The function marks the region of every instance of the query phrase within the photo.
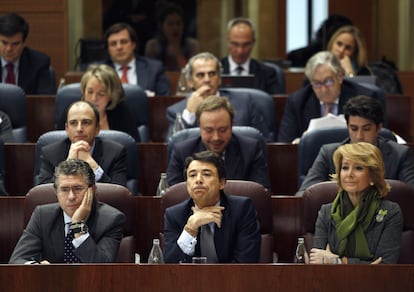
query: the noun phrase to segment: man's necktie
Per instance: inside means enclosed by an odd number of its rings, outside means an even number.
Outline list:
[[[122,71],[121,82],[124,83],[128,83],[128,79],[127,74],[129,68],[128,66],[124,66],[122,67]]]
[[[333,104],[331,103],[324,103],[324,116],[325,116],[332,112],[333,106]]]
[[[244,70],[245,69],[241,66],[238,66],[236,69],[237,75],[242,75],[242,74]]]
[[[16,81],[14,71],[14,65],[13,63],[9,63],[6,65],[7,73],[5,80],[5,83],[14,84],[16,84]]]
[[[210,263],[217,263],[217,256],[214,241],[214,235],[211,230],[210,226],[207,223],[206,225],[202,225],[201,229],[200,240],[201,255],[207,257],[207,262]]]
[[[73,230],[69,228],[69,230],[65,238],[64,255],[64,262],[67,263],[77,263],[81,262],[79,260],[74,253],[74,247],[72,243],[72,241],[74,238]]]

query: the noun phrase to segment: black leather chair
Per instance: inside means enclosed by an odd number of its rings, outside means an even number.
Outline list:
[[[271,96],[267,93],[261,90],[252,88],[225,88],[236,96],[238,92],[247,93],[250,95],[258,111],[262,114],[269,133],[267,137],[264,137],[267,142],[274,142],[276,138],[275,136],[276,128],[276,115],[273,100]]]
[[[8,194],[8,193],[5,188],[5,160],[6,158],[4,152],[4,143],[0,138],[0,196],[7,196]]]
[[[128,84],[122,84],[125,92],[125,101],[131,112],[131,115],[135,120],[130,122],[136,123],[141,142],[149,142],[148,117],[148,98],[144,90],[140,86]],[[82,94],[80,88],[80,83],[73,83],[64,86],[58,90],[56,97],[55,127],[55,128],[59,130],[64,129],[64,117],[66,110],[70,104],[81,99]]]
[[[403,264],[414,264],[414,212],[411,210],[414,203],[414,189],[403,182],[396,180],[391,180],[387,179],[386,181],[391,185],[391,190],[386,198],[391,201],[398,203],[402,211],[403,217],[403,230],[400,254],[400,257],[398,263]],[[305,190],[303,194],[303,207],[302,211],[303,217],[302,233],[305,237],[306,245],[308,250],[312,247],[313,237],[315,230],[315,225],[319,211],[322,205],[332,202],[336,195],[338,189],[336,183],[331,181],[327,181],[313,185]]]
[[[173,146],[177,143],[185,140],[191,138],[195,137],[200,136],[200,131],[199,127],[184,129],[176,133],[169,137],[167,148],[168,154],[168,160],[169,160]],[[257,139],[261,142],[264,154],[267,158],[267,152],[266,143],[263,136],[260,131],[255,128],[246,126],[233,126],[232,129],[233,133],[243,136],[251,137],[252,138]]]
[[[120,131],[110,130],[101,130],[98,136],[104,138],[113,140],[125,146],[127,154],[127,187],[132,194],[137,195],[139,194],[138,187],[138,156],[136,143],[134,139],[129,135],[125,133]],[[40,136],[36,144],[35,151],[34,183],[34,185],[38,185],[39,181],[38,177],[40,170],[42,147],[48,144],[56,142],[64,139],[68,136],[64,130],[56,130],[54,131],[46,132]]]
[[[348,133],[348,129],[344,127],[345,128],[331,128],[314,130],[306,133],[302,136],[298,145],[298,187],[300,187],[302,183],[318,154],[321,147],[325,144],[331,143],[340,142],[349,137]],[[384,128],[380,131],[380,135],[385,138],[396,141],[396,136],[389,130]]]
[[[285,73],[283,69],[278,65],[272,62],[266,61],[264,61],[263,64],[272,68],[276,71],[278,82],[278,83],[280,87],[280,92],[276,93],[279,94],[285,94],[286,92],[286,82]]]
[[[24,91],[19,87],[15,85],[3,83],[0,83],[0,109],[8,115],[11,121],[12,127],[12,131],[14,142],[21,143],[25,143],[27,139],[26,128],[26,95]]]
[[[134,258],[136,243],[135,241],[134,228],[136,224],[136,206],[134,198],[128,190],[128,189],[120,185],[105,183],[96,183],[97,188],[96,197],[98,200],[112,206],[121,211],[125,214],[126,218],[123,237],[120,244],[116,261],[117,262],[133,263],[135,259]],[[36,186],[30,189],[25,198],[24,205],[24,226],[26,226],[30,218],[35,207],[39,205],[57,202],[56,194],[52,183],[49,183]]]
[[[262,236],[260,256],[260,263],[273,263],[273,249],[274,243],[272,214],[271,201],[271,194],[261,185],[255,182],[238,180],[227,180],[224,190],[225,193],[229,195],[234,195],[250,197],[257,211],[258,220],[260,224],[260,231]],[[186,182],[181,182],[170,187],[162,198],[162,214],[164,214],[166,208],[170,207],[183,201],[189,197],[189,195],[187,191]],[[160,230],[164,230],[162,226]],[[162,233],[160,238],[163,238]]]

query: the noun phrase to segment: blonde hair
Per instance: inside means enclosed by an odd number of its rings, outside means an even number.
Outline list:
[[[119,77],[113,68],[107,65],[103,64],[93,64],[88,67],[87,71],[83,74],[80,85],[82,94],[82,100],[85,100],[84,95],[88,81],[93,77],[94,77],[103,84],[107,93],[111,97],[110,102],[106,105],[106,110],[111,110],[115,108],[120,102],[124,100],[125,96],[121,81]]]
[[[355,50],[353,56],[351,56],[351,60],[355,60],[358,67],[368,67],[368,61],[366,47],[365,42],[361,34],[359,29],[356,27],[351,25],[347,25],[339,28],[332,36],[329,41],[327,47],[330,52],[336,40],[340,35],[344,33],[348,33],[352,35],[355,42]]]
[[[337,183],[339,190],[343,190],[340,179],[340,175],[342,164],[344,158],[348,159],[364,167],[368,168],[372,181],[377,189],[378,191],[378,197],[382,198],[387,195],[391,188],[384,178],[384,164],[381,151],[376,146],[366,142],[359,142],[357,143],[345,144],[340,146],[333,154],[333,159],[335,167],[335,174],[331,174],[331,178]]]

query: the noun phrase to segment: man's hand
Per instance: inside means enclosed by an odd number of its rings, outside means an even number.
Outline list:
[[[192,207],[193,215],[190,216],[187,222],[187,224],[191,229],[196,230],[201,226],[212,222],[216,223],[219,228],[221,227],[222,214],[222,210],[224,210],[224,206],[209,206],[211,207],[206,207],[202,209],[198,209],[194,207]]]
[[[327,257],[332,257],[337,255],[331,252],[329,244],[328,244],[325,250],[322,249],[312,248],[310,252],[309,262],[312,264],[321,264],[325,263],[323,261],[324,256]]]
[[[85,221],[86,219],[89,215],[91,211],[93,199],[93,195],[94,196],[92,187],[89,187],[84,195],[83,199],[80,205],[76,211],[74,213],[72,217],[72,222],[74,222]]]
[[[94,170],[99,166],[93,158],[90,152],[91,148],[89,144],[85,141],[81,140],[71,144],[68,155],[67,159],[79,159],[84,161],[88,163],[90,167]]]
[[[208,85],[202,85],[202,86],[192,93],[187,102],[186,109],[191,113],[195,113],[197,109],[197,108],[204,98],[206,98],[209,94],[210,89],[211,91],[211,87]]]

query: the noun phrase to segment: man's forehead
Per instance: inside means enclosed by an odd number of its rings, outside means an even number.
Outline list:
[[[94,120],[95,119],[95,115],[93,110],[90,106],[83,104],[76,104],[71,107],[68,113],[68,120],[75,119],[90,119]]]
[[[207,67],[214,67],[215,70],[217,70],[217,64],[214,60],[210,59],[200,58],[201,59],[196,59],[193,63],[193,71],[196,72],[203,71],[203,69],[205,69],[204,71],[212,68],[204,68]]]
[[[373,121],[360,116],[349,116],[349,126],[361,126],[375,125],[375,122]]]
[[[193,160],[189,165],[188,168],[188,172],[194,171],[198,171],[203,170],[201,171],[209,170],[214,172],[218,171],[213,163],[197,160]]]

